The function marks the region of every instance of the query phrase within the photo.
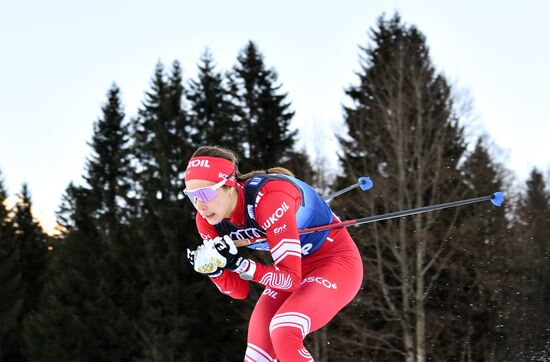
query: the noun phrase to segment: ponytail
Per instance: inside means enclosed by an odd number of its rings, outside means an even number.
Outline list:
[[[253,177],[261,175],[272,174],[283,174],[289,176],[294,177],[294,174],[289,170],[285,168],[281,167],[274,167],[266,170],[258,170],[249,172],[243,175],[239,174],[237,174],[237,180],[240,182],[245,181]]]

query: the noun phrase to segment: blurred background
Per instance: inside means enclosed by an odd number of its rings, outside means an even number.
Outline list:
[[[502,208],[479,204],[349,229],[364,257],[365,279],[358,297],[326,327],[305,339],[316,361],[422,361],[427,360],[512,361],[550,358],[550,190],[549,104],[550,48],[545,20],[549,5],[537,0],[511,6],[492,1],[443,4],[435,1],[279,2],[260,6],[253,1],[189,3],[162,0],[79,3],[65,1],[9,3],[0,14],[0,202],[0,333],[0,361],[238,361],[243,359],[248,317],[261,290],[255,285],[246,301],[235,301],[223,295],[205,278],[194,273],[183,252],[199,243],[192,206],[182,198],[183,172],[190,154],[201,144],[217,144],[235,149],[241,156],[241,171],[284,165],[325,194],[354,183],[360,176],[370,176],[376,185],[369,192],[345,194],[330,205],[341,218],[349,219],[502,192],[507,196]]]

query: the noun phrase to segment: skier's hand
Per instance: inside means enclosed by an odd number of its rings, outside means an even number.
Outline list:
[[[233,240],[229,236],[225,235],[224,237],[217,237],[211,240],[205,241],[205,244],[210,252],[210,257],[213,263],[222,268],[228,269],[237,273],[244,279],[249,280],[252,278],[250,271],[253,274],[255,270],[255,262],[249,259],[243,258],[240,254]]]
[[[219,236],[213,239],[204,241],[204,244],[207,248],[209,250],[210,258],[217,266],[231,270],[233,270],[237,267],[237,263],[239,256],[240,258],[239,252],[233,241],[229,236],[225,235],[223,238]]]
[[[224,269],[219,268],[217,264],[213,262],[209,255],[207,245],[199,245],[199,246],[196,250],[192,251],[187,248],[187,256],[189,261],[193,267],[195,271],[213,277],[217,277],[221,275]]]

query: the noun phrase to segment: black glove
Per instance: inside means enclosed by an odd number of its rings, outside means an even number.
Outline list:
[[[233,241],[229,236],[225,235],[224,237],[217,237],[210,241],[213,245],[213,249],[211,255],[212,258],[218,266],[238,273],[242,279],[251,280],[253,276],[256,266],[255,262],[249,259],[242,257],[239,252]]]
[[[229,236],[225,235],[222,240],[222,237],[217,237],[211,241],[212,245],[214,249],[212,253],[212,257],[216,262],[218,266],[234,271],[242,262],[243,258],[241,257],[237,247]]]

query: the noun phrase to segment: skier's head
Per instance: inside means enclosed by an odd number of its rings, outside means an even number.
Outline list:
[[[238,172],[237,166],[238,158],[235,152],[231,150],[217,146],[202,146],[195,151],[188,163],[185,174],[185,183],[186,187],[184,192],[189,198],[197,210],[210,224],[215,225],[224,219],[230,216],[236,205],[237,198],[236,181],[236,176]]]
[[[239,159],[237,153],[230,149],[218,146],[200,146],[193,154],[189,161],[185,174],[185,182],[186,188],[184,192],[190,199],[197,210],[210,224],[214,225],[229,217],[236,207],[238,192],[236,188],[237,182],[241,182],[258,175],[273,174],[283,174],[294,176],[292,172],[283,167],[276,167],[265,170],[252,171],[243,175],[239,173],[238,163]]]

